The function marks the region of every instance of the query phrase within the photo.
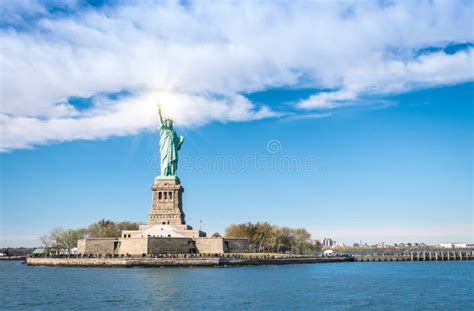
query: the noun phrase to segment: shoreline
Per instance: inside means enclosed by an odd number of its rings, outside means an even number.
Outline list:
[[[225,258],[221,257],[191,258],[102,258],[55,258],[27,257],[26,264],[32,266],[50,266],[73,267],[223,267],[261,265],[278,265],[295,264],[318,263],[353,262],[355,259],[348,257],[302,257],[280,258]]]
[[[2,256],[1,258],[0,256],[0,261],[11,261],[26,260],[27,258],[27,256]]]

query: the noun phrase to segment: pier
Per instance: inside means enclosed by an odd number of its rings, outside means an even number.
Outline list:
[[[468,250],[440,250],[418,251],[408,251],[397,253],[391,253],[355,255],[353,256],[355,261],[363,262],[386,261],[451,261],[474,260],[474,250]]]

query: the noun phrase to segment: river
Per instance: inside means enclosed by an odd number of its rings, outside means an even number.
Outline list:
[[[96,268],[30,267],[19,261],[0,262],[1,301],[0,306],[1,310],[158,310],[180,310],[184,309],[207,310],[427,310],[474,310],[474,261],[452,262],[362,262],[290,265],[280,266],[255,266],[228,268]]]

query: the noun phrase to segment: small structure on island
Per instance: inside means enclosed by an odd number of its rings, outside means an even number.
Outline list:
[[[49,252],[50,251],[46,248],[36,248],[32,253],[33,256],[44,256],[48,254]]]
[[[200,230],[195,230],[185,222],[185,215],[183,209],[182,194],[184,190],[176,173],[178,166],[178,153],[184,141],[183,136],[178,136],[174,130],[172,120],[168,118],[163,120],[159,104],[158,109],[160,124],[160,155],[161,175],[157,177],[151,187],[152,195],[151,208],[148,215],[148,221],[146,225],[140,225],[138,230],[123,230],[120,238],[91,238],[78,240],[77,253],[85,255],[144,255],[196,253],[215,254],[248,252],[249,239],[230,239],[217,236],[207,238],[206,233]]]
[[[324,256],[333,256],[334,254],[334,250],[325,250],[323,253]]]

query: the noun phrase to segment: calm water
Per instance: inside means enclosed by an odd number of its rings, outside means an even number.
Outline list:
[[[29,267],[19,262],[0,262],[0,309],[31,310],[78,310],[91,309],[128,310],[133,309],[148,310],[167,309],[176,310],[187,309],[236,310],[264,310],[268,309],[287,310],[342,310],[346,309],[365,310],[425,310],[474,310],[474,262],[388,262],[319,264],[223,268],[83,268]]]

